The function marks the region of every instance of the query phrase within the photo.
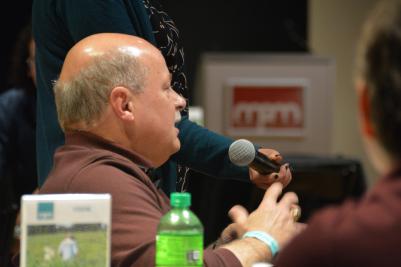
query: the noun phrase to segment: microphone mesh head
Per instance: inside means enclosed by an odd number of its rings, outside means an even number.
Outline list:
[[[245,139],[239,139],[231,144],[229,148],[229,155],[230,161],[234,164],[238,166],[246,166],[248,165],[254,160],[256,152],[253,144],[249,141]]]

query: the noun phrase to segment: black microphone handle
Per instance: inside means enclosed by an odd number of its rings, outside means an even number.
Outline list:
[[[260,173],[260,174],[265,175],[275,172],[279,172],[280,168],[280,166],[272,162],[268,157],[263,154],[257,151],[254,159],[249,165],[249,167],[255,170]]]

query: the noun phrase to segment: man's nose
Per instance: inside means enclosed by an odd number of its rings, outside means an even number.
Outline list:
[[[186,101],[183,97],[176,93],[175,92],[176,96],[175,105],[177,109],[181,111],[182,110],[184,109],[186,105]]]

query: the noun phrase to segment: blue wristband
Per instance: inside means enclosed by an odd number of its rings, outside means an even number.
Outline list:
[[[242,238],[246,238],[248,237],[255,238],[261,241],[267,245],[271,252],[273,258],[279,251],[279,246],[276,240],[270,235],[262,231],[249,231],[244,234]]]

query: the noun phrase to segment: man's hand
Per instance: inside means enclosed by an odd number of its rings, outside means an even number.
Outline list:
[[[249,172],[250,180],[257,186],[262,189],[266,189],[275,182],[280,182],[284,187],[288,185],[292,178],[291,172],[288,163],[281,165],[279,173],[272,173],[268,175],[263,175],[249,167]],[[266,155],[270,159],[280,164],[282,160],[282,157],[278,151],[272,149],[260,148],[258,151]]]
[[[254,231],[263,232],[273,238],[277,243],[278,248],[282,248],[296,235],[306,227],[296,222],[296,217],[291,211],[298,208],[298,199],[295,193],[290,192],[285,194],[279,202],[278,199],[282,192],[283,185],[277,182],[272,184],[266,192],[258,208],[250,214],[241,206],[234,206],[229,213],[234,223],[232,224],[223,231],[221,240],[224,240],[226,243],[220,246],[229,250],[236,256],[243,266],[250,266],[255,262],[261,261],[266,262],[271,262],[275,250],[270,246],[266,244],[261,240],[253,238],[242,238],[245,233]],[[230,242],[226,242],[230,239],[237,239]]]
[[[222,236],[234,238],[241,238],[246,231],[260,230],[270,234],[276,239],[280,246],[284,245],[295,235],[304,229],[307,225],[297,223],[292,210],[299,209],[298,202],[298,198],[294,192],[285,193],[279,202],[278,199],[282,192],[283,185],[280,183],[273,183],[266,192],[258,208],[253,212],[250,215],[243,206],[237,205],[230,209],[229,214],[233,222],[223,231]]]
[[[264,199],[266,199],[269,194],[270,201],[269,208],[273,208],[272,205],[277,210],[269,212],[272,214],[277,213],[286,213],[287,209],[290,214],[290,220],[294,221],[295,229],[295,233],[302,231],[306,226],[305,224],[297,223],[295,222],[300,218],[292,211],[298,210],[300,213],[300,209],[297,203],[298,199],[294,193],[287,193],[280,202],[274,204],[274,202],[277,202],[277,197],[281,194],[282,186],[281,184],[277,183],[265,193]],[[225,244],[242,237],[247,230],[248,232],[249,224],[248,220],[249,218],[249,213],[242,205],[236,205],[229,210],[228,214],[231,219],[233,223],[229,225],[223,230],[217,243],[218,246]],[[261,203],[258,209],[253,212],[259,214],[261,209],[265,208],[262,204],[268,202],[265,200]],[[251,215],[257,218],[263,218],[259,215]]]

